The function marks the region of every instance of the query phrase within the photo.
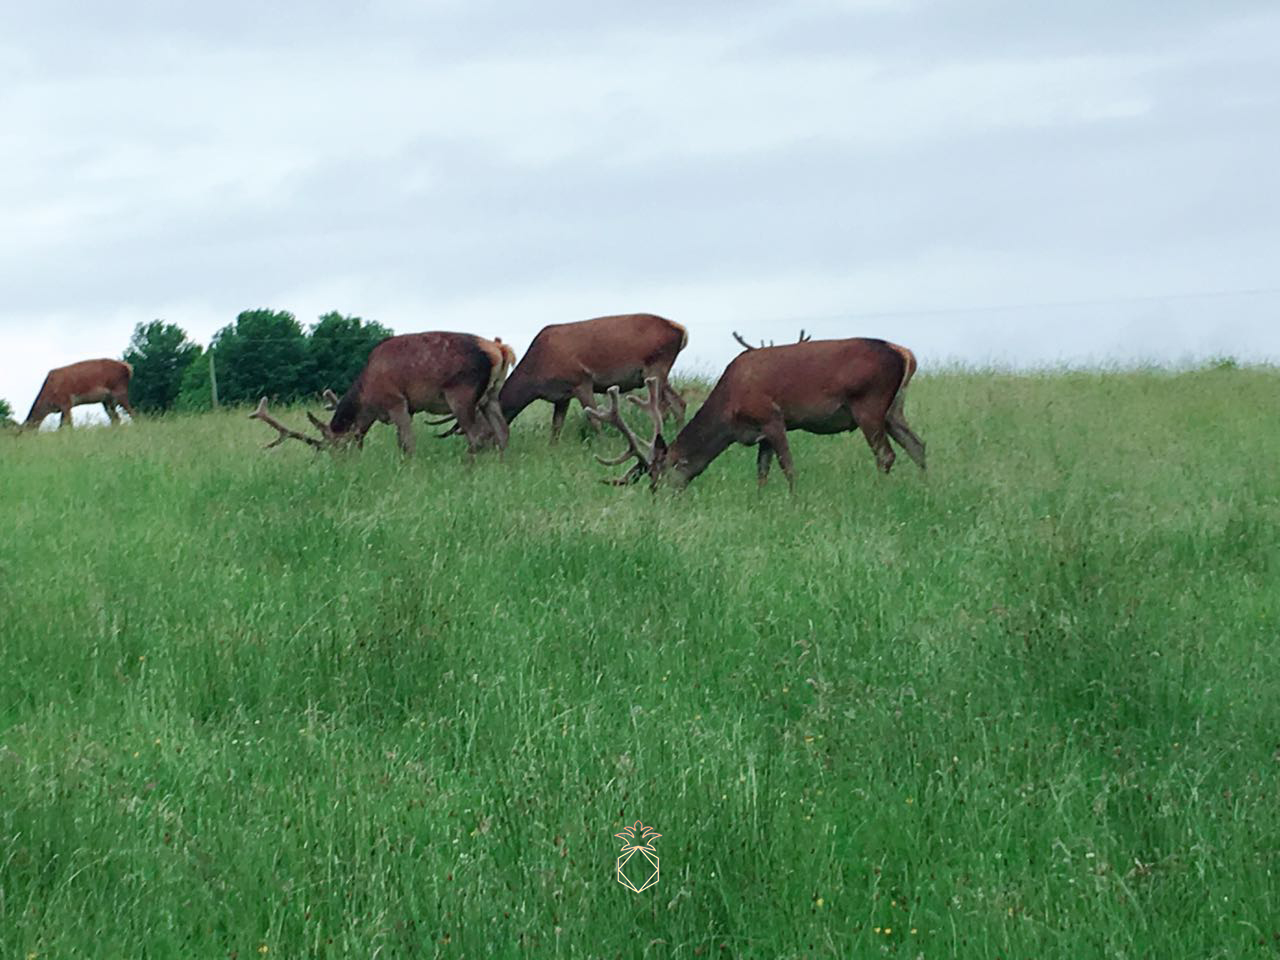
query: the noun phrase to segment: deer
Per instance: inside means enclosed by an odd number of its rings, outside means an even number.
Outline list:
[[[124,361],[103,358],[83,361],[49,371],[21,429],[38,428],[46,416],[56,411],[62,412],[59,429],[72,427],[71,411],[74,406],[100,402],[113,426],[120,422],[116,407],[123,407],[132,420],[136,415],[127,397],[133,370],[132,366]]]
[[[272,416],[265,396],[249,418],[260,420],[276,430],[279,436],[265,446],[269,449],[294,438],[318,450],[354,444],[362,449],[365,435],[375,422],[395,424],[400,450],[409,457],[416,449],[411,417],[417,412],[450,413],[467,439],[470,458],[491,442],[502,453],[510,435],[497,398],[515,355],[504,343],[465,333],[429,332],[395,336],[385,339],[373,348],[364,367],[343,397],[326,388],[325,399],[335,402],[328,424],[308,412],[308,420],[321,436],[317,437],[290,429]]]
[[[903,411],[905,393],[918,365],[910,349],[878,339],[854,338],[837,340],[806,340],[781,346],[749,347],[730,362],[702,406],[668,446],[662,435],[661,388],[655,377],[647,380],[648,397],[627,397],[649,415],[653,425],[652,439],[642,440],[622,419],[617,388],[608,390],[609,406],[587,411],[592,420],[614,426],[627,441],[628,449],[614,458],[596,457],[605,466],[636,461],[624,475],[604,482],[627,485],[648,474],[654,490],[664,481],[681,490],[732,444],[757,445],[757,487],[764,487],[775,455],[794,493],[795,473],[786,433],[793,429],[824,435],[860,429],[874,454],[879,470],[887,476],[896,459],[887,437],[897,442],[922,471],[926,468],[925,445],[907,423]]]
[[[687,404],[669,382],[669,373],[679,353],[688,343],[688,332],[682,325],[653,314],[637,313],[546,326],[539,332],[503,386],[500,395],[501,412],[509,425],[531,402],[540,399],[552,402],[551,443],[557,443],[572,399],[576,398],[584,410],[595,407],[595,393],[612,388],[631,390],[642,387],[648,378],[656,379],[663,413],[674,413],[678,424],[683,422]],[[596,421],[588,418],[597,433],[600,429]]]

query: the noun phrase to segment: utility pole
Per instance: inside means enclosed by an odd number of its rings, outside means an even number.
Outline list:
[[[217,380],[214,352],[211,348],[208,352],[209,356],[209,361],[211,392],[212,406],[215,410],[219,408],[219,402]]]

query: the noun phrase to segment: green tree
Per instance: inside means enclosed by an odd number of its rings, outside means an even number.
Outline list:
[[[184,372],[173,407],[177,411],[190,412],[211,410],[211,392],[207,351],[197,346],[194,355]]]
[[[363,367],[372,348],[384,339],[393,335],[390,329],[374,321],[364,321],[356,316],[344,316],[334,310],[320,317],[317,323],[311,327],[307,342],[308,352],[307,392],[314,393],[330,388],[341,394],[349,387]]]
[[[210,347],[214,354],[220,403],[231,404],[254,402],[262,395],[289,402],[307,393],[307,340],[302,328],[291,312],[259,309],[241,312],[234,323],[223,328],[215,334]]]
[[[138,323],[123,357],[134,369],[130,387],[131,402],[139,411],[150,413],[161,412],[172,408],[180,390],[184,374],[195,356],[199,354],[200,348],[189,340],[184,330],[177,326],[156,319],[146,324]]]
[[[12,408],[7,400],[0,398],[0,427],[9,426],[13,426],[14,422],[12,414]]]

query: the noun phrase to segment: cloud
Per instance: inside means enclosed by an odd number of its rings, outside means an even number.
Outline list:
[[[856,318],[857,332],[920,338],[920,356],[1144,357],[1154,328],[1103,318],[1064,338],[1059,315],[971,314],[964,307],[1265,287],[1276,263],[1280,157],[1280,14],[1260,3],[1134,5],[812,0],[792,4],[559,2],[531,6],[497,2],[231,3],[196,7],[129,1],[99,11],[68,3],[13,5],[0,14],[1,214],[1,393],[20,406],[49,368],[92,352],[119,355],[135,322],[164,316],[202,340],[244,308],[267,305],[294,310],[305,322],[331,307],[375,318],[400,330],[456,327],[525,342],[542,323],[641,308],[670,313],[694,330],[690,359],[712,368],[730,355],[729,327],[768,338],[775,324],[829,316]],[[1182,300],[1162,353],[1272,351],[1275,345],[1252,327],[1228,326],[1204,302]],[[948,308],[950,319],[900,324],[889,317]]]

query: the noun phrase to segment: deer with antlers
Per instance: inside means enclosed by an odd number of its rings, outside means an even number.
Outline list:
[[[733,443],[758,446],[757,467],[758,484],[764,486],[775,455],[793,491],[795,475],[787,438],[790,429],[822,434],[862,430],[882,472],[888,474],[896,458],[887,438],[892,437],[921,468],[925,469],[925,446],[904,419],[905,391],[916,369],[916,359],[909,349],[877,339],[806,340],[777,347],[749,347],[729,364],[703,405],[668,447],[663,437],[657,379],[648,380],[648,398],[628,398],[648,413],[654,429],[650,441],[639,438],[622,417],[617,389],[609,390],[609,407],[588,411],[592,419],[615,426],[628,442],[628,450],[616,458],[596,458],[609,466],[636,459],[625,475],[607,482],[627,485],[648,474],[655,488],[663,479],[682,489]]]
[[[269,413],[265,396],[251,417],[272,426],[280,435],[266,447],[273,447],[294,438],[319,450],[353,442],[360,447],[369,428],[378,421],[395,424],[400,448],[408,456],[415,448],[411,417],[417,412],[452,415],[468,441],[468,452],[472,455],[489,443],[504,451],[509,433],[497,399],[515,353],[504,343],[464,333],[432,332],[389,337],[374,347],[363,370],[342,398],[326,389],[325,400],[333,402],[333,415],[327,424],[308,412],[308,419],[321,436],[317,437],[296,431],[280,423]]]

